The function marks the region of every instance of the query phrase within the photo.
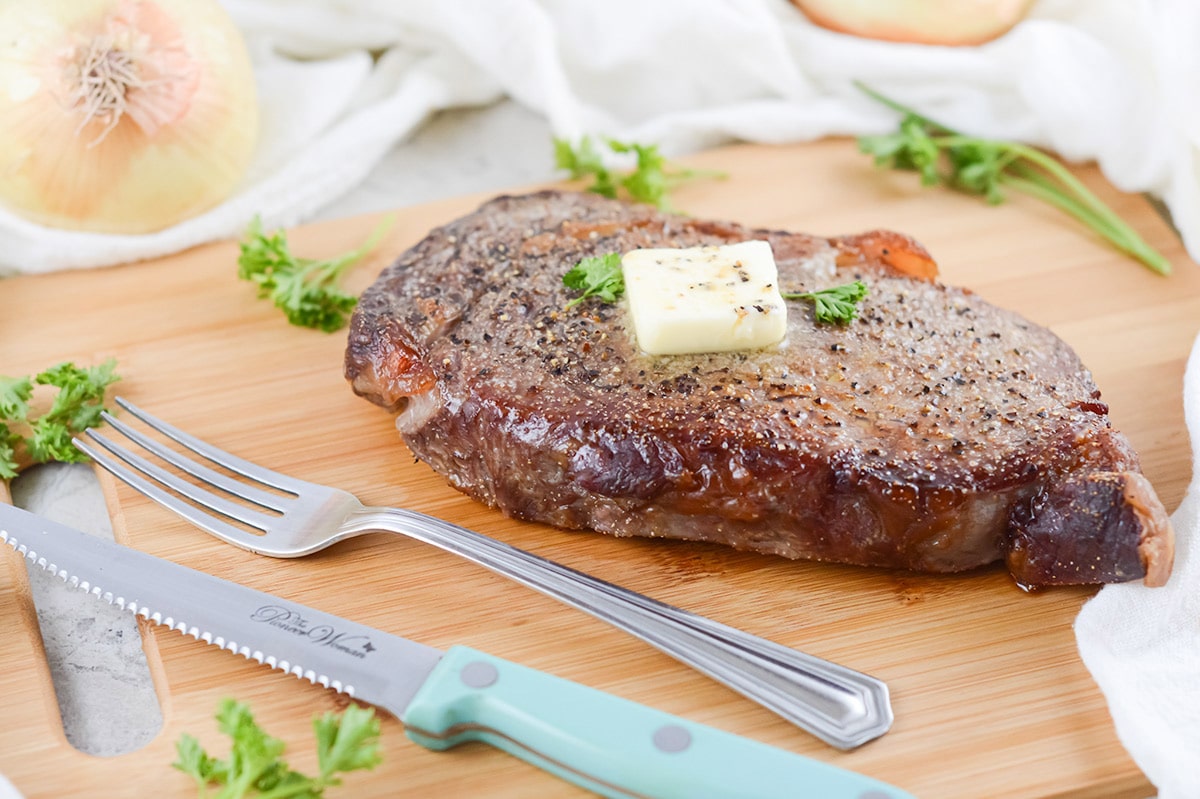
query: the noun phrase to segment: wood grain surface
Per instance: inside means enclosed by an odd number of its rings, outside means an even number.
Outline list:
[[[601,622],[425,545],[383,534],[366,536],[299,561],[270,560],[218,543],[122,486],[104,481],[118,539],[154,554],[443,648],[459,642],[652,706],[889,781],[921,797],[1148,797],[1154,792],[1117,740],[1102,697],[1077,655],[1071,623],[1094,588],[1022,593],[999,567],[951,577],[794,562],[687,543],[616,539],[512,521],[458,494],[405,450],[388,414],[353,395],[341,374],[344,337],[294,328],[235,276],[236,244],[222,242],[159,260],[100,270],[0,280],[0,374],[25,374],[67,358],[84,364],[117,357],[122,395],[191,432],[269,467],[350,490],[369,504],[412,506],[662,600],[882,678],[891,686],[896,720],[889,734],[853,752],[839,753],[740,696]],[[727,171],[728,180],[693,184],[675,193],[675,203],[695,215],[829,235],[885,227],[913,234],[939,259],[944,281],[966,286],[1053,329],[1081,353],[1169,510],[1176,508],[1191,478],[1190,450],[1182,416],[1181,377],[1200,319],[1200,276],[1171,231],[1142,198],[1117,193],[1090,168],[1078,173],[1175,263],[1175,276],[1161,278],[1115,253],[1057,212],[1021,197],[997,208],[942,190],[921,190],[912,174],[878,172],[846,140],[783,147],[741,146],[703,153],[688,163]],[[226,695],[249,701],[267,730],[285,739],[296,768],[312,768],[310,718],[343,702],[340,696],[168,631],[145,628],[145,646],[166,719],[161,734],[143,750],[108,759],[73,751],[62,732],[21,561],[9,554],[0,563],[0,769],[28,796],[194,796],[190,780],[169,767],[179,733],[190,731],[216,752],[227,752],[211,716]],[[408,741],[390,716],[384,723],[384,764],[371,774],[352,774],[333,796],[574,797],[584,792],[480,744],[435,755]],[[349,277],[356,291],[432,227],[473,209],[485,195],[401,210],[386,243]],[[318,257],[358,245],[378,220],[370,216],[299,228],[290,235],[296,253]]]

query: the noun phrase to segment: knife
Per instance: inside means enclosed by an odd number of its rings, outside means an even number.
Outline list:
[[[0,538],[29,560],[72,585],[153,622],[385,709],[402,721],[408,738],[432,750],[444,750],[466,741],[483,741],[584,788],[607,797],[661,797],[865,799],[913,799],[909,793],[869,777],[712,728],[462,646],[443,651],[167,561],[0,503]]]

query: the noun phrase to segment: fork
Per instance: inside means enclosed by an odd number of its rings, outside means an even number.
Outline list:
[[[262,467],[210,445],[118,397],[117,404],[153,430],[213,464],[247,479],[237,479],[183,454],[104,412],[103,420],[124,439],[124,447],[91,427],[74,443],[106,470],[145,496],[220,539],[256,553],[281,558],[305,556],[353,536],[376,531],[395,532],[441,548],[607,622],[731,688],[839,749],[851,749],[884,734],[893,721],[887,685],[878,679],[764,639],[607,582],[446,521],[410,509],[366,506],[347,491],[297,479]],[[144,456],[149,454],[197,479],[193,483]],[[229,518],[260,532],[250,532],[225,520]]]

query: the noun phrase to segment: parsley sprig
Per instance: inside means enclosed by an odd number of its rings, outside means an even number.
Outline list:
[[[1004,201],[1004,187],[1024,192],[1044,201],[1071,215],[1106,239],[1115,247],[1160,274],[1170,274],[1171,266],[1164,256],[1148,244],[1126,223],[1059,162],[1040,150],[1014,142],[986,139],[966,135],[939,123],[861,84],[855,84],[866,94],[903,115],[895,133],[859,137],[858,142],[861,151],[874,156],[876,166],[918,171],[923,185],[945,185],[971,194],[982,195],[990,205]]]
[[[0,479],[15,478],[22,461],[43,463],[52,461],[79,462],[86,460],[86,456],[72,445],[72,437],[87,428],[100,424],[106,388],[119,379],[115,371],[116,359],[110,359],[96,366],[79,367],[69,361],[61,363],[33,376],[13,377],[0,375]],[[34,417],[31,407],[34,391],[38,385],[56,388],[57,392],[48,410]]]
[[[573,299],[564,307],[568,309],[590,297],[595,296],[606,302],[615,302],[625,289],[622,267],[622,259],[620,253],[610,253],[605,255],[584,258],[563,276],[563,284],[570,288],[584,293]]]
[[[805,300],[813,303],[815,319],[818,323],[837,324],[847,324],[858,316],[858,304],[868,295],[868,287],[863,281],[857,280],[850,283],[830,287],[813,292],[781,293],[783,299]]]
[[[324,795],[325,789],[340,785],[339,773],[374,768],[381,760],[378,744],[380,724],[372,709],[350,705],[341,715],[330,712],[314,720],[319,775],[310,777],[293,770],[280,758],[286,746],[282,740],[269,736],[256,722],[247,704],[226,698],[221,703],[216,716],[219,729],[232,740],[230,756],[224,760],[210,756],[193,736],[184,733],[176,743],[177,760],[171,765],[193,778],[200,798],[207,797],[211,786],[220,787],[215,799],[315,799]]]
[[[608,138],[603,141],[611,152],[618,155],[633,154],[636,160],[635,169],[624,173],[615,172],[605,164],[605,157],[590,136],[584,135],[574,144],[563,138],[554,138],[556,168],[568,171],[571,179],[593,178],[589,191],[615,199],[623,194],[634,201],[651,204],[670,211],[669,192],[684,181],[701,178],[724,178],[725,174],[717,171],[674,168],[660,152],[658,145],[647,145]]]
[[[371,252],[385,235],[393,220],[384,220],[360,247],[337,257],[321,260],[296,257],[291,251],[284,230],[265,233],[260,218],[255,217],[250,224],[240,245],[238,277],[257,283],[259,298],[270,298],[293,325],[333,332],[344,326],[357,301],[357,297],[344,291],[339,285],[342,276],[348,268]]]

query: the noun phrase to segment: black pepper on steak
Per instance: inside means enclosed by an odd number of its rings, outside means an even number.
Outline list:
[[[1174,541],[1168,518],[1125,438],[1111,427],[1098,388],[1073,351],[1050,331],[961,289],[940,284],[930,255],[905,235],[880,231],[830,239],[676,216],[583,193],[543,192],[492,200],[477,211],[434,231],[391,265],[363,295],[353,318],[344,368],[355,392],[399,415],[398,427],[410,450],[462,491],[515,517],[613,534],[703,540],[786,557],[952,573],[1004,559],[1021,586],[1167,580]],[[860,278],[870,286],[858,319],[847,326],[816,324],[808,304],[791,304],[786,341],[762,350],[721,354],[648,356],[631,337],[625,304],[590,300],[570,309],[562,275],[583,257],[640,248],[723,244],[763,238],[772,244],[785,292],[811,291]]]

